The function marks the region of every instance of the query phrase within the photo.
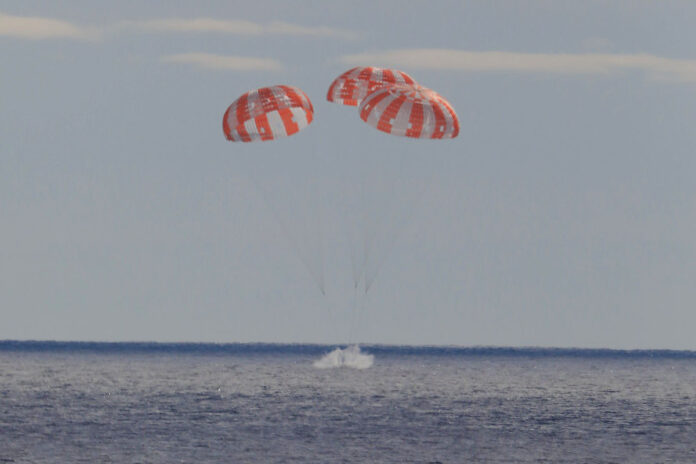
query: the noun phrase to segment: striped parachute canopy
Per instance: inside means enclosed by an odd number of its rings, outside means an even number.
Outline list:
[[[407,74],[401,71],[367,66],[369,67],[356,67],[347,71],[336,78],[328,89],[327,98],[328,101],[351,106],[357,106],[371,92],[386,85],[393,84],[415,84],[415,80]]]
[[[227,140],[247,142],[272,140],[292,135],[307,127],[313,120],[313,106],[306,94],[298,88],[284,85],[277,85],[252,90],[242,95],[229,106],[223,117],[223,131]]]
[[[431,139],[454,138],[459,134],[459,122],[453,107],[444,98],[434,91],[416,84],[394,84],[376,90],[368,95],[360,104],[358,110],[362,120],[381,131],[394,135],[416,138],[427,138]]]

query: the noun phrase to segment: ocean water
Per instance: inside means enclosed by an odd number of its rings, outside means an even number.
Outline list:
[[[244,345],[62,343],[0,341],[0,463],[572,463],[696,463],[696,352],[468,348],[366,346],[336,351],[336,347],[309,345]]]

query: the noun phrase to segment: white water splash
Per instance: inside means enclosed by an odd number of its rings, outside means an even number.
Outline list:
[[[323,369],[328,368],[348,367],[358,369],[366,369],[372,366],[374,361],[374,355],[362,353],[358,345],[352,345],[345,348],[346,349],[337,348],[313,363],[314,367]]]

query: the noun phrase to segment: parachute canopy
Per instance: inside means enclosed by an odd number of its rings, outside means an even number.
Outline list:
[[[385,85],[392,84],[415,84],[415,80],[407,74],[401,71],[368,66],[369,67],[355,67],[345,72],[335,79],[329,88],[327,95],[328,101],[351,106],[357,106],[371,92]]]
[[[223,117],[223,131],[227,140],[247,142],[272,140],[295,134],[312,123],[314,110],[311,102],[305,93],[298,88],[284,85],[277,85],[249,91],[242,95],[229,106]]]
[[[447,100],[434,91],[416,84],[394,84],[377,89],[366,96],[359,106],[358,111],[362,120],[381,131],[395,135],[416,138],[426,138],[435,139],[456,137],[459,132],[459,122],[454,110]]]

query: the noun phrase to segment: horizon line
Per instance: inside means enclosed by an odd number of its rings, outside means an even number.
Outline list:
[[[219,353],[224,352],[259,353],[282,352],[301,354],[321,353],[334,348],[355,345],[384,354],[436,354],[534,356],[609,357],[613,356],[632,357],[663,357],[696,358],[696,350],[664,348],[630,348],[564,347],[538,346],[455,345],[420,344],[416,345],[372,343],[345,343],[261,342],[203,342],[181,341],[173,342],[151,341],[97,341],[25,340],[0,339],[0,352],[15,351],[67,351],[74,350],[86,352],[103,352],[111,350],[126,352],[163,352],[173,349],[182,353]]]

